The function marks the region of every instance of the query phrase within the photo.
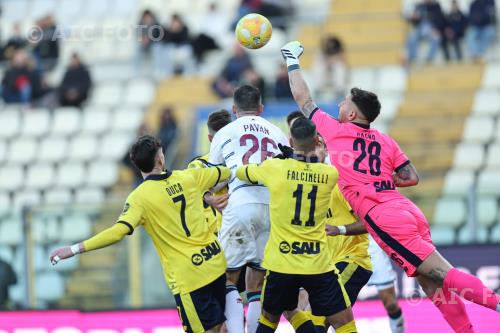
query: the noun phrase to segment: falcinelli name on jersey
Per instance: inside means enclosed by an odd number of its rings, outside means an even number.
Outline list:
[[[267,135],[270,135],[270,130],[265,127],[259,124],[244,124],[243,127],[244,131],[247,132],[258,132],[263,133]]]
[[[308,172],[301,172],[293,170],[288,170],[287,175],[287,179],[290,180],[307,182],[314,183],[324,184],[328,184],[328,176],[327,174],[323,174]]]
[[[307,254],[310,255],[319,254],[321,250],[320,247],[320,242],[315,242],[311,241],[307,242],[302,242],[296,241],[291,243],[291,244],[286,241],[282,241],[279,246],[280,252],[284,254],[301,255]]]
[[[217,240],[208,245],[199,252],[201,253],[196,253],[192,255],[192,261],[193,265],[198,266],[199,266],[204,263],[202,262],[208,261],[214,257],[215,256],[220,254],[221,252],[221,247]]]

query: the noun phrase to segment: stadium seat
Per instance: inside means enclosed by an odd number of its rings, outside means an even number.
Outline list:
[[[34,160],[38,152],[37,147],[37,143],[34,139],[24,138],[17,139],[12,141],[9,146],[8,159],[8,163],[22,164],[26,164]]]
[[[67,189],[60,189],[54,188],[56,189],[51,189],[45,192],[44,195],[44,203],[50,205],[55,205],[68,204],[72,203],[72,192]]]
[[[82,8],[83,0],[58,0],[57,10],[55,13],[58,24],[65,25],[75,24],[74,23],[78,17],[81,12]]]
[[[95,187],[93,188],[79,188],[76,190],[75,201],[77,203],[82,203],[86,204],[91,203],[101,203],[103,202],[105,198],[105,194],[103,190],[99,188]]]
[[[70,142],[68,156],[69,160],[78,161],[88,161],[97,155],[98,145],[98,141],[95,136],[86,135],[84,136],[77,136],[73,138]]]
[[[7,158],[7,145],[6,141],[0,141],[0,166]]]
[[[53,125],[51,131],[53,135],[58,135],[67,136],[73,134],[79,130],[81,125],[81,113],[78,108],[70,107],[62,107],[54,110],[54,116]]]
[[[99,84],[94,90],[92,95],[90,104],[92,105],[106,107],[113,107],[119,104],[123,99],[123,90],[122,85],[118,83],[113,81],[108,82]]]
[[[455,232],[454,228],[446,225],[435,224],[431,226],[431,231],[433,243],[437,245],[450,245],[454,243],[455,241]]]
[[[476,231],[477,241],[473,240],[472,232],[469,226],[465,225],[459,230],[458,234],[458,238],[457,239],[459,244],[468,244],[478,242],[478,243],[482,243],[486,242],[488,238],[488,234],[487,230],[484,226],[480,226],[476,227]]]
[[[465,221],[466,217],[466,208],[464,200],[460,198],[445,197],[438,200],[435,208],[434,217],[435,225],[439,224],[448,226],[453,227],[457,227]]]
[[[109,187],[117,181],[118,175],[118,167],[115,162],[99,160],[97,160],[90,165],[87,180],[86,178],[87,185],[92,186],[105,187]]]
[[[0,114],[0,139],[7,139],[11,138],[15,136],[19,133],[21,126],[21,119],[19,110],[8,110],[4,109]]]
[[[485,88],[500,88],[500,65],[499,63],[495,63],[493,64],[487,64],[485,68],[482,83],[482,87]]]
[[[494,115],[500,113],[500,91],[491,89],[482,89],[476,93],[474,100],[472,109],[474,113],[481,114],[490,115]]]
[[[122,81],[126,81],[134,76],[134,72],[130,65],[131,64],[111,63],[107,63],[105,64],[96,64],[91,67],[92,77],[95,82],[100,86],[102,84],[108,83],[112,81],[118,82]]]
[[[49,14],[53,13],[56,6],[56,0],[40,0],[36,1],[33,1],[30,5],[30,9],[28,18],[33,21],[35,21],[48,14]]]
[[[42,163],[44,164],[34,164],[29,166],[25,183],[25,187],[29,189],[39,190],[43,190],[49,188],[53,183],[55,174],[53,166],[50,164]]]
[[[41,141],[40,147],[38,155],[38,159],[39,161],[56,163],[62,161],[66,156],[68,152],[68,141],[62,137],[54,136],[50,136]]]
[[[112,0],[111,4],[111,8],[113,8],[113,9],[109,14],[113,16],[118,17],[129,19],[134,19],[137,12],[138,2],[135,0]]]
[[[64,280],[58,272],[52,271],[48,271],[37,274],[35,280],[36,292],[36,296],[39,300],[48,302],[57,300],[61,298],[64,294]]]
[[[49,110],[45,109],[35,109],[23,115],[21,135],[24,137],[39,137],[46,134],[48,132],[51,125],[51,115]]]
[[[498,207],[497,198],[489,196],[487,197],[479,197],[477,200],[476,212],[477,214],[477,219],[480,224],[486,227],[488,227],[495,223],[498,213]]]
[[[18,304],[22,304],[27,301],[26,300],[26,283],[24,274],[19,274],[23,272],[21,272],[17,271],[18,278],[17,283],[9,288],[9,295],[12,301],[18,303]]]
[[[47,242],[53,243],[54,242],[60,240],[61,228],[60,224],[58,220],[55,216],[46,216],[45,220],[45,225],[46,229],[45,231],[45,235]]]
[[[95,20],[99,21],[107,12],[112,12],[111,4],[111,0],[85,0],[83,10],[81,14],[87,20]]]
[[[16,209],[21,209],[27,207],[31,207],[38,206],[41,202],[41,196],[40,192],[32,190],[23,190],[25,191],[16,192],[13,198],[13,208]]]
[[[130,136],[130,134],[135,132],[143,122],[144,114],[142,110],[138,108],[127,108],[117,108],[114,112],[112,118],[111,126],[111,130],[116,131],[121,131],[128,132]]]
[[[392,93],[396,92],[401,93],[405,91],[407,86],[407,73],[403,67],[399,66],[386,66],[380,68],[377,81],[376,90],[380,93],[388,92]]]
[[[133,138],[129,133],[125,132],[118,133],[112,132],[107,135],[103,137],[102,141],[100,144],[98,155],[101,159],[106,160],[110,160],[115,161],[120,160],[124,157],[128,150],[130,145]]]
[[[92,227],[90,219],[86,215],[82,214],[76,214],[74,215],[68,215],[63,218],[62,222],[62,226],[60,236],[60,240],[63,242],[67,242],[71,243],[83,241],[90,236],[92,231]]]
[[[55,185],[62,188],[77,188],[84,183],[86,175],[84,166],[82,163],[74,162],[70,162],[68,163],[64,163],[59,166],[56,173]]]
[[[24,173],[23,168],[18,165],[6,165],[0,169],[0,190],[7,191],[14,191],[22,187],[24,182]]]
[[[22,221],[14,217],[4,220],[0,225],[0,244],[12,246],[16,246],[22,242],[22,237],[23,233],[22,228]]]
[[[11,205],[10,195],[6,192],[0,192],[0,219],[5,213],[6,215],[9,211],[11,207],[10,205]],[[1,222],[1,218],[0,220]]]
[[[457,147],[455,151],[454,161],[453,164],[456,169],[471,170],[476,170],[480,168],[483,164],[485,157],[485,151],[483,146],[479,144],[460,143]]]
[[[467,119],[465,125],[463,137],[463,140],[470,143],[481,143],[483,144],[489,142],[493,138],[495,126],[495,120],[491,117],[478,117],[472,116]]]
[[[479,194],[500,195],[500,174],[497,169],[484,169],[479,175],[477,185],[477,190]]]
[[[2,1],[2,19],[12,22],[16,22],[24,20],[30,8],[28,0],[13,0],[9,1]]]
[[[7,262],[12,262],[14,257],[12,248],[11,246],[1,245],[0,246],[0,259],[1,259]]]
[[[82,133],[87,134],[100,134],[106,130],[109,126],[111,118],[111,113],[108,108],[96,107],[90,107],[86,108],[83,114]]]
[[[383,93],[378,96],[382,106],[380,114],[377,120],[379,119],[389,121],[393,119],[397,114],[402,101],[402,96],[398,93]]]
[[[474,183],[475,176],[473,171],[465,170],[456,170],[454,169],[447,172],[443,188],[443,193],[447,194],[451,194],[464,195],[470,191]]]
[[[377,87],[376,76],[376,69],[369,67],[362,68],[356,68],[352,69],[351,73],[350,82],[350,86],[354,86],[362,89],[372,91],[376,91]]]
[[[497,143],[490,145],[487,152],[486,164],[486,168],[490,168],[491,169],[496,168],[500,168],[500,142],[497,142]]]
[[[490,236],[490,242],[496,243],[500,243],[500,223],[496,224],[491,231]]]
[[[156,89],[154,84],[150,80],[144,79],[138,79],[136,80],[132,80],[126,85],[124,94],[125,98],[124,104],[127,105],[142,107],[149,105],[152,101],[154,97]]]

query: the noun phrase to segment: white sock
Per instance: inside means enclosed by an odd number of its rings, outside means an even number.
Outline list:
[[[393,318],[389,317],[390,322],[390,326],[392,333],[403,333],[405,332],[404,319],[402,312],[401,315],[399,317],[395,318]]]
[[[246,315],[247,323],[247,333],[255,333],[257,329],[258,323],[259,318],[261,313],[261,304],[260,300],[261,294],[260,292],[247,292],[248,305],[247,316]]]
[[[235,285],[227,285],[226,288],[226,304],[225,311],[226,321],[226,325],[228,333],[244,333],[244,310],[242,300]]]

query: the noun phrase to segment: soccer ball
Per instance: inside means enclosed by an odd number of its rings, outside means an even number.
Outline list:
[[[252,13],[246,15],[239,20],[236,27],[235,32],[236,37],[239,43],[243,46],[250,49],[258,49],[262,47],[267,44],[271,37],[272,33],[272,26],[269,20],[265,17],[259,14]]]

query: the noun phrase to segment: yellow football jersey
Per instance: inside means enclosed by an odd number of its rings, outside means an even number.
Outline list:
[[[325,225],[326,217],[332,192],[338,178],[338,171],[332,166],[321,163],[303,162],[304,157],[299,155],[292,159],[270,159],[259,165],[252,164],[238,168],[237,177],[242,180],[265,185],[268,189],[270,194],[270,236],[265,248],[262,266],[271,271],[288,274],[319,274],[334,270],[334,266],[328,246]]]
[[[203,201],[204,209],[204,215],[207,223],[209,227],[210,232],[217,234],[221,227],[222,221],[222,217],[221,213],[214,208],[204,202]],[[205,168],[211,166],[208,162],[208,154],[197,158],[193,160],[189,163],[188,168]],[[213,194],[215,195],[222,195],[227,193],[227,185],[222,188]]]
[[[224,273],[226,268],[226,260],[220,244],[214,234],[209,231],[203,213],[202,193],[230,176],[230,170],[225,167],[180,170],[147,177],[144,182],[131,193],[127,199],[124,209],[118,220],[130,226],[132,232],[135,227],[142,224],[149,235],[152,239],[161,261],[167,283],[174,293],[185,294],[209,284]]]
[[[348,236],[341,235],[328,237],[329,246],[335,263],[340,261],[351,262],[359,265],[368,270],[372,270],[371,260],[368,251],[369,240],[367,234],[360,234],[362,235]],[[342,194],[337,185],[332,192],[330,204],[327,215],[326,224],[337,226],[343,225],[347,225],[357,222],[357,217],[353,215],[351,207]]]

